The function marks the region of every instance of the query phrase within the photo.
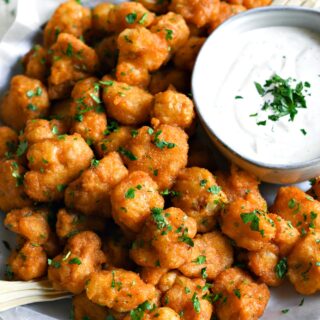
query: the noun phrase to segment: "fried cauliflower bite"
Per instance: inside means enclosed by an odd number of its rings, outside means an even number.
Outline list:
[[[189,261],[178,269],[186,276],[192,278],[204,278],[210,280],[215,279],[219,273],[232,266],[233,260],[233,250],[229,240],[219,232],[215,231],[215,232],[208,233],[201,235],[198,234],[194,239],[194,247],[191,249],[192,253]]]
[[[73,118],[73,122],[71,128],[71,133],[78,133],[89,143],[95,143],[103,138],[107,123],[107,119],[102,106],[101,107],[99,79],[92,77],[78,81],[73,88],[72,93],[73,102],[71,105],[71,114]]]
[[[320,257],[320,232],[316,231],[317,232],[309,232],[306,236],[301,238],[293,249],[288,258],[288,276],[290,281],[294,286],[297,292],[301,294],[307,295],[311,295],[320,290],[320,269],[319,265]]]
[[[4,159],[0,161],[0,210],[6,212],[7,212],[13,209],[24,208],[22,207],[31,206],[32,202],[28,197],[25,192],[23,185],[24,175],[26,171],[20,164],[14,160],[4,160]]]
[[[189,29],[183,17],[179,14],[172,12],[168,12],[167,14],[159,16],[156,18],[150,30],[161,38],[167,42],[168,50],[170,54],[174,54],[177,50],[185,44],[189,37],[190,33]]]
[[[300,234],[297,228],[293,227],[290,221],[287,221],[283,219],[278,215],[274,214],[269,214],[268,217],[272,219],[275,225],[276,229],[276,234],[274,240],[273,240],[279,249],[279,252],[280,256],[284,257],[288,255],[300,237]]]
[[[101,269],[101,265],[105,262],[105,256],[101,249],[101,240],[96,234],[90,231],[84,231],[77,234],[69,239],[63,253],[55,257],[53,260],[49,261],[48,278],[52,283],[53,287],[56,289],[66,290],[71,292],[74,294],[79,294],[84,290],[86,281],[89,279],[91,274],[97,272]]]
[[[214,31],[218,26],[231,17],[241,12],[246,11],[246,7],[242,5],[230,4],[223,1],[221,1],[220,4],[218,13],[215,13],[208,22],[209,22],[209,28],[208,32],[210,33]]]
[[[22,247],[19,251],[14,251],[10,256],[8,261],[7,270],[7,275],[9,275],[15,280],[29,281],[30,280],[42,277],[46,274],[47,266],[47,256],[43,248],[40,246],[27,241]]]
[[[271,4],[272,0],[243,0],[243,6],[247,8],[248,9],[260,7],[265,6],[267,6]]]
[[[47,209],[40,209],[29,207],[23,207],[25,208],[12,210],[8,212],[6,216],[4,221],[4,225],[10,230],[22,236],[28,240],[32,243],[39,244],[44,244],[49,238],[50,231],[50,227],[48,221],[48,215],[49,213]]]
[[[185,93],[190,91],[190,74],[186,71],[174,68],[168,69],[163,69],[156,72],[151,75],[150,83],[148,89],[151,94],[156,94],[160,92],[166,91],[170,86],[172,86],[177,89],[178,92],[185,92]]]
[[[147,172],[158,185],[160,190],[170,189],[181,169],[185,167],[187,163],[188,144],[187,141],[188,138],[185,132],[180,128],[168,125],[161,125],[154,130],[146,126],[139,129],[137,136],[131,139],[125,148],[121,148],[120,152],[123,156],[124,161],[127,165],[130,172],[135,171],[142,171]]]
[[[133,171],[119,183],[111,192],[111,196],[112,216],[115,222],[125,231],[136,233],[140,232],[147,218],[150,216],[152,208],[164,208],[164,199],[159,193],[157,184],[154,182],[148,174],[142,171]]]
[[[107,130],[103,139],[98,142],[95,146],[95,150],[99,157],[103,157],[111,152],[117,151],[120,148],[125,146],[131,138],[133,136],[136,134],[136,130],[132,127],[126,126],[120,126],[115,122],[111,120],[109,127],[109,124]]]
[[[272,212],[277,214],[284,219],[291,222],[293,226],[297,228],[303,235],[310,229],[320,229],[320,203],[304,192],[298,188],[293,186],[289,186],[287,187],[281,187],[278,191],[275,201],[272,207]]]
[[[173,309],[175,311],[180,315],[181,319],[188,320],[210,320],[213,312],[213,307],[211,303],[203,297],[209,294],[208,288],[204,279],[190,279],[183,276],[177,276],[173,285],[162,297],[162,304]]]
[[[263,248],[258,251],[253,251],[248,253],[248,265],[250,270],[259,277],[259,280],[269,286],[280,286],[285,275],[282,275],[282,273],[277,273],[276,269],[279,262],[279,249],[275,244],[268,243],[263,246]]]
[[[110,11],[114,9],[115,5],[111,3],[104,2],[98,4],[93,8],[92,13],[92,29],[99,34],[102,33],[108,32],[109,23],[108,23]]]
[[[48,139],[34,144],[29,148],[27,153],[28,165],[30,169],[25,175],[24,181],[25,191],[29,197],[36,201],[45,202],[62,199],[64,195],[64,191],[68,184],[79,176],[82,171],[88,168],[93,157],[93,152],[80,135],[75,134],[73,135],[59,135],[52,139]]]
[[[180,209],[171,207],[167,209],[153,208],[151,215],[146,221],[141,233],[140,232],[132,246],[130,253],[131,258],[140,266],[149,267],[159,266],[165,268],[173,269],[178,268],[188,261],[189,261],[192,253],[192,248],[194,245],[193,239],[196,234],[196,223],[194,219],[189,217]]]
[[[169,10],[177,13],[182,15],[185,20],[189,23],[193,23],[195,25],[199,28],[204,26],[210,22],[212,16],[218,14],[220,6],[220,0],[214,0],[210,1],[208,0],[172,0],[169,6]]]
[[[195,63],[195,61],[200,50],[206,39],[205,37],[199,37],[193,36],[188,39],[188,40],[183,46],[179,48],[175,54],[174,58],[173,60],[176,67],[190,71],[192,71]]]
[[[88,218],[87,216],[83,215],[64,209],[59,209],[57,216],[56,228],[56,232],[59,238],[63,240],[68,239],[82,231],[87,231],[91,230],[95,232],[101,232],[105,231],[105,226],[106,224],[104,219],[96,216],[92,218]]]
[[[157,299],[158,293],[154,286],[146,283],[140,278],[138,274],[128,270],[112,268],[113,269],[96,272],[92,274],[86,288],[87,297],[93,302],[102,306],[106,306],[118,312],[127,312],[138,307],[141,304],[146,301],[153,301]]]
[[[118,35],[112,35],[101,40],[95,47],[96,52],[99,58],[100,63],[102,69],[105,73],[110,72],[116,67],[118,56],[118,52],[117,41]],[[100,5],[110,5],[107,3],[103,3]]]
[[[25,75],[31,78],[37,79],[44,83],[46,82],[46,78],[48,74],[49,69],[48,68],[48,63],[47,50],[41,46],[40,45],[36,45],[23,57],[22,62],[24,67],[24,71]]]
[[[154,105],[150,115],[160,121],[160,123],[165,124],[181,127],[182,129],[186,129],[190,127],[195,117],[194,106],[192,100],[187,97],[186,95],[179,93],[171,89],[169,89],[164,92],[161,92],[155,95]]]
[[[206,169],[195,167],[187,168],[180,171],[172,188],[178,194],[172,200],[173,204],[184,211],[189,216],[193,218],[197,221],[197,228],[198,232],[207,232],[212,230],[216,224],[216,217],[227,202],[227,197],[217,184],[213,175]]]
[[[255,204],[240,198],[229,204],[221,214],[221,221],[220,225],[223,233],[235,241],[237,246],[244,248],[250,251],[257,251],[259,250],[268,243],[275,238],[276,230],[274,222],[267,213],[256,208]]]
[[[48,81],[48,89],[50,100],[65,98],[69,96],[73,85],[79,80],[83,79],[99,70],[99,62],[98,57],[94,49],[88,46],[83,42],[72,35],[65,33],[61,33],[58,37],[57,42],[51,47],[51,57],[52,63],[51,72]]]
[[[270,295],[268,288],[265,284],[259,284],[254,282],[248,274],[238,268],[231,268],[222,272],[215,280],[213,288],[214,294],[219,298],[215,304],[215,309],[219,319],[230,320],[236,319],[243,320],[257,320],[262,316],[267,305]]]
[[[44,47],[50,47],[54,43],[55,43],[60,33],[67,33],[72,35],[78,38],[83,35],[85,31],[91,27],[91,13],[90,9],[82,6],[76,1],[72,0],[69,0],[58,7],[51,17],[46,26],[44,30]]]
[[[93,160],[91,163],[91,167],[84,171],[78,179],[69,184],[65,192],[65,202],[66,206],[87,215],[97,215],[107,217],[111,216],[110,192],[121,180],[127,176],[128,172],[121,159],[121,158],[117,152],[112,152],[100,160]]]
[[[14,154],[16,150],[18,143],[18,136],[16,132],[12,129],[8,127],[4,126],[3,126],[1,127],[0,128],[0,159],[5,158],[11,158]]]
[[[4,97],[0,106],[0,119],[6,124],[16,130],[20,130],[24,128],[27,120],[32,119],[39,118],[47,115],[50,104],[47,91],[43,84],[38,80],[27,77],[23,75],[17,75],[11,78],[9,91],[7,93]]]
[[[105,76],[101,82],[104,86],[103,91],[103,99],[106,109],[107,115],[113,118],[122,124],[127,125],[138,125],[146,122],[149,118],[153,103],[153,96],[146,91],[138,87],[128,85],[128,84],[111,80],[109,76]]]

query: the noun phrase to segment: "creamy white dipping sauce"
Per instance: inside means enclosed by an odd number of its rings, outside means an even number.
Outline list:
[[[214,131],[217,136],[236,152],[252,160],[272,164],[290,164],[320,158],[320,36],[308,30],[291,27],[268,27],[242,33],[232,44],[226,58],[231,60],[217,71],[221,77],[221,87],[217,89],[212,112],[214,119]],[[254,83],[258,82],[262,85],[275,74],[285,79],[290,77],[299,81],[308,82],[311,86],[308,90],[311,95],[305,94],[307,109],[297,109],[298,112],[293,121],[289,121],[289,116],[282,117],[276,121],[272,121],[266,119],[272,112],[260,110],[265,100],[259,94]],[[258,125],[256,122],[267,120],[266,125]],[[249,116],[258,113],[257,117]],[[236,95],[243,99],[235,99]]]

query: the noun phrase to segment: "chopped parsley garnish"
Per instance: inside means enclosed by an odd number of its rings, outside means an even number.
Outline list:
[[[195,292],[192,297],[191,302],[192,300],[193,307],[196,312],[196,313],[200,313],[201,308],[198,296],[197,296],[196,292]]]
[[[201,181],[200,179],[200,186],[202,187],[206,186],[207,182],[207,180],[206,179],[202,179]]]
[[[125,19],[128,24],[132,24],[136,21],[137,17],[137,14],[133,12],[134,13],[130,13],[126,15]]]
[[[285,309],[281,310],[282,313],[285,314],[289,312],[289,309]]]
[[[258,211],[260,210],[254,210],[254,211],[246,213],[241,213],[240,216],[243,222],[246,224],[250,223],[250,229],[253,231],[257,231],[261,233],[263,236],[263,230],[260,230],[259,227],[259,223],[260,219],[259,215],[262,214]]]
[[[124,37],[125,41],[129,43],[133,43],[132,40],[127,36],[129,35],[125,35]]]
[[[203,279],[209,278],[208,277],[207,270],[206,266],[205,268],[202,268],[201,271],[201,275]]]
[[[119,125],[117,121],[112,120],[107,126],[107,129],[104,131],[104,135],[108,135],[112,133],[113,132],[117,132],[119,129]]]
[[[214,185],[210,187],[209,187],[207,191],[215,195],[219,194],[220,190],[221,192],[221,187],[217,186],[218,185]]]
[[[75,258],[70,259],[68,263],[71,264],[81,265],[82,262],[81,261],[79,258],[75,257]]]
[[[176,145],[176,144],[169,142],[168,142],[164,140],[160,140],[159,137],[161,135],[162,131],[160,130],[161,131],[157,131],[154,135],[154,144],[160,149],[165,149],[163,148],[171,149],[175,147]]]
[[[146,19],[148,14],[146,13],[144,13],[138,23],[142,25],[145,23]]]
[[[130,134],[132,134],[130,135],[134,138],[137,137],[137,136],[139,132],[138,130],[134,129],[132,129]]]
[[[114,82],[115,81],[109,80],[105,80],[107,81],[99,81],[100,84],[108,86],[113,86]]]
[[[173,38],[173,30],[169,29],[165,29],[166,35],[166,40],[172,40]]]
[[[187,228],[185,229],[184,230],[182,235],[178,237],[178,240],[181,242],[183,242],[192,247],[194,247],[194,243],[192,239],[188,236],[188,230]]]
[[[26,141],[21,141],[18,146],[16,153],[18,157],[20,157],[24,154],[25,154],[26,151],[28,147],[28,142]]]
[[[135,309],[130,311],[130,316],[131,320],[142,320],[144,316],[145,311],[149,311],[153,309],[154,307],[147,301],[145,301],[145,302],[141,304]]]
[[[166,189],[162,191],[161,190],[160,194],[165,196],[169,195],[173,197],[177,197],[180,196],[180,192],[179,192],[172,190]]]
[[[306,136],[307,132],[305,129],[300,129],[300,130],[304,136],[305,134]]]
[[[288,203],[288,207],[291,209],[293,209],[295,207],[296,203],[295,199],[291,198]]]
[[[256,125],[260,125],[265,126],[266,125],[266,121],[260,121],[256,123],[258,124]]]
[[[56,269],[61,267],[61,263],[59,261],[51,260],[53,259],[48,259],[48,265],[54,268],[56,268]]]
[[[301,307],[299,306],[303,306],[305,299],[306,298],[302,298],[298,306]]]
[[[235,96],[235,99],[243,99],[243,97],[241,96]]]
[[[73,48],[71,44],[72,43],[68,43],[67,49],[66,50],[66,54],[68,57],[72,57],[73,53]]]
[[[134,188],[129,188],[126,192],[125,194],[125,198],[128,199],[133,199],[135,196],[135,190]]]
[[[132,152],[128,150],[123,147],[119,147],[118,152],[126,157],[130,160],[134,161],[138,159],[137,158]]]
[[[234,291],[233,291],[237,298],[240,299],[241,298],[241,294],[239,289],[234,289]]]
[[[92,159],[91,162],[91,167],[95,168],[98,167],[100,161],[96,159]]]
[[[161,230],[162,229],[166,228],[168,226],[168,222],[163,214],[163,209],[159,208],[154,208],[150,211],[152,212],[152,217],[157,226],[157,229]]]
[[[288,269],[287,260],[286,258],[282,258],[277,264],[275,268],[275,270],[276,274],[279,279],[284,279],[285,275],[286,276]]]
[[[28,104],[27,107],[28,110],[35,111],[38,109],[37,106],[36,106],[33,104]]]
[[[94,94],[95,93],[91,93],[89,94],[92,99],[97,103],[100,104],[101,102],[101,101],[98,95]]]
[[[67,186],[64,184],[59,184],[58,186],[57,184],[57,189],[59,192],[63,192],[66,188]]]
[[[23,181],[24,179],[23,174],[22,176],[19,172],[19,166],[17,162],[13,162],[11,165],[12,171],[12,175],[16,180],[16,186],[20,186],[23,185]]]
[[[58,128],[55,124],[52,128],[52,130],[51,130],[53,134],[57,135],[59,132]]]
[[[191,262],[198,264],[204,264],[206,261],[206,256],[202,255],[199,256],[194,260]]]

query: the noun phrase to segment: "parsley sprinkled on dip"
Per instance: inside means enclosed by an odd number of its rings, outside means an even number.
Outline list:
[[[215,134],[232,149],[246,158],[265,163],[274,164],[288,164],[306,161],[320,157],[320,76],[320,35],[306,29],[294,27],[275,26],[251,30],[241,33],[232,44],[232,50],[222,58],[227,59],[217,71],[218,87],[215,92],[213,103],[212,116],[215,122],[214,127]]]

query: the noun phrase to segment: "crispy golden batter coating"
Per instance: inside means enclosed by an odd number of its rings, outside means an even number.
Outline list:
[[[258,284],[253,281],[250,276],[240,269],[238,268],[231,268],[221,273],[215,281],[213,290],[219,299],[215,304],[217,314],[219,319],[230,320],[236,319],[243,320],[256,320],[262,316],[267,305],[270,295],[268,288],[265,284]]]
[[[248,265],[251,271],[258,276],[261,281],[269,286],[278,286],[282,284],[282,275],[280,278],[276,271],[277,264],[279,263],[279,248],[275,245],[270,243],[266,243],[263,248],[258,251],[253,251],[248,253]]]
[[[56,231],[57,234],[60,239],[67,239],[82,231],[87,231],[91,230],[95,232],[104,232],[106,223],[103,218],[95,216],[90,218],[84,215],[80,214],[64,209],[60,209],[57,214]]]
[[[195,117],[194,106],[192,100],[185,95],[177,92],[174,90],[170,89],[163,92],[159,93],[155,95],[154,105],[151,114],[152,117],[156,118],[159,122],[163,124],[167,124],[181,127],[182,129],[186,129],[190,127]]]
[[[211,303],[207,300],[202,298],[209,293],[208,288],[206,285],[205,280],[199,279],[191,279],[181,276],[177,276],[173,285],[162,297],[162,304],[175,310],[181,317],[181,319],[188,320],[210,320],[213,312],[213,307]]]
[[[84,290],[86,282],[90,277],[91,274],[100,270],[102,265],[105,261],[104,253],[100,250],[101,246],[101,240],[96,234],[90,231],[84,231],[77,234],[69,239],[63,253],[55,257],[53,260],[49,261],[48,278],[52,283],[53,287],[57,289],[67,290],[75,294],[79,294]]]
[[[138,319],[145,320],[179,320],[181,319],[179,315],[172,309],[167,307],[155,308],[151,306],[151,309],[150,313],[143,312],[143,314],[141,318]],[[123,320],[133,320],[132,315],[128,314]]]
[[[116,67],[116,65],[118,57],[118,52],[117,41],[118,35],[113,35],[105,38],[95,46],[95,49],[100,61],[101,67],[105,73],[109,72]],[[99,5],[112,5],[108,3],[107,3],[103,3]]]
[[[267,6],[271,4],[272,0],[243,0],[243,6],[244,6],[248,9],[264,6]]]
[[[89,8],[85,8],[80,5],[77,1],[69,0],[59,6],[53,14],[51,18],[48,22],[44,30],[44,43],[45,47],[50,47],[54,43],[55,43],[60,33],[66,33],[79,37],[83,35],[83,33],[91,27],[91,12]]]
[[[23,129],[28,119],[33,119],[45,116],[48,112],[49,104],[50,104],[47,91],[44,85],[38,80],[27,77],[23,75],[16,75],[11,80],[9,90],[2,100],[0,108],[0,117],[3,122],[16,130],[19,130]]]
[[[232,265],[233,261],[233,250],[229,240],[219,232],[215,231],[215,232],[208,233],[201,235],[198,234],[194,239],[194,246],[192,249],[192,253],[189,261],[178,269],[186,276],[192,278],[202,278],[210,280],[214,280],[218,275],[221,272]]]
[[[160,190],[169,189],[171,188],[180,170],[186,166],[187,162],[188,145],[187,142],[188,137],[184,131],[180,128],[168,125],[161,125],[154,130],[152,128],[145,126],[139,129],[137,136],[131,139],[125,149],[122,148],[120,151],[123,156],[124,160],[127,165],[130,172],[135,171],[144,171],[148,173],[152,179],[156,181]]]
[[[89,166],[93,155],[92,151],[79,134],[73,135],[59,135],[52,139],[48,139],[34,144],[28,149],[27,156],[30,170],[25,175],[24,183],[26,192],[33,200],[44,202],[63,199],[64,191],[68,184],[79,176],[81,172]]]
[[[50,99],[58,99],[65,98],[69,96],[73,85],[78,81],[87,77],[98,70],[99,66],[99,61],[95,50],[88,46],[83,42],[72,35],[65,33],[61,33],[58,37],[57,42],[51,47],[52,55],[51,53],[52,66],[50,75],[48,79],[49,95]]]
[[[25,75],[31,78],[37,79],[44,83],[46,82],[46,78],[48,74],[49,70],[48,61],[48,56],[47,50],[40,45],[35,45],[23,58],[22,62],[24,67],[25,72]]]
[[[187,22],[195,24],[198,28],[204,26],[209,23],[212,17],[213,16],[218,14],[220,6],[220,1],[218,0],[208,1],[210,0],[173,0],[169,6],[169,10],[177,13],[182,15]]]
[[[87,215],[96,215],[110,217],[111,215],[110,193],[113,187],[128,175],[128,171],[122,162],[121,158],[118,153],[112,152],[100,160],[92,160],[90,168],[84,171],[79,178],[71,183],[67,188],[65,192],[65,204],[69,207]]]
[[[275,238],[276,230],[273,220],[263,211],[257,209],[256,204],[240,198],[230,203],[222,213],[221,216],[221,226],[222,232],[235,241],[237,246],[244,248],[250,251],[255,251],[259,250],[267,243]]]
[[[156,0],[138,0],[137,2],[141,3],[144,7],[151,11],[160,14],[158,13],[163,13],[167,11],[167,8],[169,4],[169,0],[160,0],[162,1]]]
[[[197,37],[193,36],[188,39],[188,40],[182,47],[178,49],[175,55],[173,60],[176,67],[190,71],[192,71],[198,54],[206,38],[202,37]]]
[[[227,197],[217,184],[213,175],[206,169],[194,167],[181,170],[172,189],[179,194],[172,199],[174,205],[184,211],[189,216],[194,218],[197,222],[197,226],[198,232],[207,232],[212,230],[216,224],[216,217],[227,202]]]
[[[169,269],[156,267],[144,267],[141,271],[141,276],[143,280],[147,283],[150,283],[154,285],[163,293],[169,290],[173,285],[176,279],[176,277],[180,274],[178,271],[172,270],[174,271],[169,271]]]
[[[13,160],[1,160],[0,163],[0,210],[6,212],[7,212],[13,209],[23,208],[24,207],[29,206],[33,203],[26,194],[24,189],[23,184],[24,175],[26,171],[17,161]]]
[[[25,207],[21,209],[12,210],[8,212],[4,221],[4,225],[10,230],[22,236],[28,240],[32,243],[39,244],[44,244],[49,238],[50,231],[50,227],[48,221],[48,217],[49,211],[45,207],[44,209],[40,208],[40,209],[29,207]]]
[[[10,158],[15,155],[14,154],[16,150],[18,143],[18,136],[16,132],[9,127],[3,126],[1,127],[0,128],[0,159],[5,158]]]
[[[300,239],[290,254],[288,258],[288,275],[289,279],[292,283],[298,293],[306,295],[310,295],[320,290],[320,269],[319,265],[320,257],[320,234],[317,230],[316,232],[310,232],[304,237]]]
[[[153,208],[151,216],[147,219],[142,231],[138,235],[134,243],[130,252],[131,257],[139,266],[152,267],[159,266],[171,269],[178,268],[188,261],[189,261],[192,253],[191,249],[194,245],[193,240],[196,234],[196,223],[194,219],[187,216],[182,210],[173,207],[165,210],[158,208]]]
[[[291,222],[293,226],[297,228],[303,235],[310,229],[316,229],[320,228],[320,203],[304,192],[298,188],[293,186],[289,186],[287,187],[281,187],[278,191],[277,196],[274,203],[272,207],[272,212],[277,214],[284,219]]]
[[[111,78],[107,76],[102,78],[102,83],[104,84],[103,93],[103,100],[107,111],[107,115],[125,125],[138,125],[147,121],[153,104],[153,96],[146,91],[138,87],[130,86],[125,83],[114,81],[110,79]]]
[[[119,183],[111,192],[112,216],[114,220],[123,230],[136,233],[140,232],[147,218],[150,216],[152,208],[164,208],[164,200],[158,191],[158,187],[148,174],[142,171],[133,171]]]
[[[19,251],[13,251],[9,258],[8,262],[7,271],[7,276],[12,276],[8,278],[18,280],[27,281],[38,278],[42,277],[46,274],[47,266],[47,256],[44,250],[41,246],[32,243],[28,241],[23,246]]]
[[[157,291],[153,285],[147,284],[142,281],[138,274],[122,269],[112,269],[108,270],[99,271],[92,274],[86,288],[87,295],[90,300],[102,306],[106,306],[118,312],[127,312],[136,308],[146,300],[150,301],[155,300],[158,295]]]
[[[109,24],[108,22],[110,11],[114,9],[115,5],[111,3],[105,2],[101,3],[100,3],[93,8],[92,13],[92,29],[97,32],[99,33],[104,32],[108,32],[108,28]]]

